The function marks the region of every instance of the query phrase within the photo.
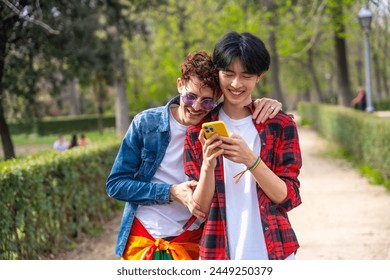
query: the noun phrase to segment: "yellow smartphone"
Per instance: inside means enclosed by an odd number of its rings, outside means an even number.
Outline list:
[[[205,134],[205,136],[207,139],[216,133],[222,136],[229,137],[229,134],[225,124],[223,121],[214,121],[212,122],[207,122],[202,124],[202,128]]]

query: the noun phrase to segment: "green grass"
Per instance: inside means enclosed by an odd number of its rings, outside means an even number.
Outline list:
[[[19,134],[17,135],[11,135],[17,158],[20,159],[32,154],[39,155],[52,150],[53,143],[57,140],[58,134],[45,136],[40,136],[36,134]],[[106,129],[101,135],[98,131],[90,132],[85,132],[86,137],[90,139],[91,144],[100,143],[117,138],[116,134],[114,129]],[[0,150],[1,148],[0,157],[0,161],[4,161],[2,154],[2,146],[0,140]],[[68,141],[70,141],[71,135],[64,134],[64,138]],[[17,151],[17,147],[21,148],[22,152]],[[32,149],[26,149],[26,147],[30,147]]]
[[[12,140],[15,146],[18,145],[39,145],[43,144],[52,145],[59,135],[40,136],[36,134],[31,134],[27,135],[25,134],[20,134],[18,135],[12,135]],[[112,139],[116,137],[115,132],[116,131],[112,129],[110,130],[106,129],[108,130],[104,130],[103,134],[99,134],[99,132],[89,132],[85,133],[86,137],[90,139],[92,143],[95,142],[100,142],[104,141],[108,139]],[[71,135],[66,135],[65,133],[64,138],[70,142]]]

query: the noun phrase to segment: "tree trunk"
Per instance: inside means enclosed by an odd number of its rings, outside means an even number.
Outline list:
[[[362,60],[358,59],[355,63],[357,72],[358,86],[363,86],[363,71],[362,73],[363,68],[363,64]],[[362,53],[360,50],[359,53]]]
[[[382,94],[382,89],[380,79],[380,74],[381,72],[380,67],[380,63],[378,55],[374,50],[373,55],[373,68],[375,84],[376,85],[375,90],[372,91],[377,93],[375,95],[377,99],[378,101],[379,99],[379,101],[383,99]],[[373,95],[374,97],[374,94]]]
[[[14,148],[10,134],[9,128],[6,122],[2,102],[0,102],[0,131],[2,143],[4,158],[6,160],[10,159],[15,158],[15,152]],[[0,91],[0,97],[2,94]],[[0,90],[1,91],[1,87]]]
[[[311,89],[307,88],[306,89],[303,96],[303,100],[307,102],[310,102],[311,101],[310,90]]]
[[[116,82],[115,80],[116,98],[116,108],[115,112],[116,120],[116,134],[119,136],[123,136],[126,132],[130,124],[130,122],[128,114],[129,111],[128,106],[128,101],[126,93],[126,85],[124,81],[121,81],[117,80]]]
[[[344,106],[349,107],[352,99],[352,95],[350,90],[350,86],[348,70],[348,65],[346,53],[346,44],[345,39],[340,37],[336,34],[334,39],[335,43],[336,64],[337,64],[336,70],[338,79],[338,104]]]
[[[67,88],[67,92],[69,97],[69,112],[71,116],[76,116],[80,115],[81,110],[80,109],[80,101],[78,95],[78,93],[76,87],[76,82],[73,78],[73,80],[69,82],[66,88]]]
[[[4,157],[5,161],[12,158],[15,158],[15,152],[10,133],[8,125],[5,118],[5,114],[3,106],[3,102],[4,96],[2,80],[3,80],[4,69],[6,53],[6,48],[7,36],[4,22],[1,22],[0,25],[0,134],[1,138]]]
[[[130,125],[128,101],[126,93],[126,76],[125,65],[123,57],[123,51],[121,42],[119,34],[117,29],[113,27],[110,32],[113,40],[113,44],[112,53],[114,69],[116,69],[114,84],[116,91],[116,107],[115,111],[116,119],[116,133],[118,136],[122,136],[126,133],[129,126]]]
[[[385,67],[381,74],[383,87],[384,89],[385,97],[383,98],[388,99],[390,99],[390,89],[389,84],[388,80],[389,82],[387,71],[386,69],[388,68]]]
[[[99,134],[103,134],[104,125],[103,124],[103,115],[104,111],[103,107],[104,93],[104,88],[102,80],[98,75],[96,78],[96,86],[94,86],[94,91],[96,100],[97,124]]]
[[[323,102],[324,100],[323,96],[319,83],[316,73],[316,70],[314,66],[313,58],[313,54],[312,49],[309,49],[308,52],[308,64],[307,64],[309,75],[311,76],[314,87],[315,93],[315,100],[318,102]]]
[[[282,91],[280,82],[279,77],[280,73],[279,66],[279,58],[277,50],[277,44],[276,29],[278,25],[278,16],[277,12],[278,6],[274,1],[269,0],[265,0],[266,10],[274,15],[268,19],[268,24],[272,27],[269,32],[268,42],[269,44],[269,49],[271,60],[270,70],[271,74],[271,81],[272,87],[274,94],[274,98],[283,104],[286,104],[285,101],[284,95]]]
[[[339,3],[332,8],[332,17],[334,28],[334,42],[336,61],[336,69],[338,81],[338,104],[346,107],[350,106],[352,98],[350,87],[350,82],[348,70],[347,52],[346,47],[345,32],[345,26],[343,22],[343,4],[339,2]]]
[[[384,99],[390,99],[390,93],[388,73],[388,68],[386,64],[385,62],[385,64],[382,71],[381,72],[381,78],[384,91]],[[388,57],[389,53],[388,39],[384,41],[383,52],[383,57],[386,58]]]
[[[279,77],[279,60],[277,51],[276,40],[276,35],[274,31],[270,31],[269,36],[269,43],[270,49],[271,63],[270,67],[271,73],[271,81],[274,94],[274,98],[276,99],[283,104],[286,104],[285,101],[284,95],[281,88]]]

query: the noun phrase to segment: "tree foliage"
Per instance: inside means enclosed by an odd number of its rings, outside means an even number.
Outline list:
[[[59,100],[70,83],[75,84],[78,96],[84,100],[83,104],[92,104],[101,115],[106,111],[117,112],[121,134],[128,127],[128,111],[136,112],[148,107],[157,106],[177,94],[176,80],[180,73],[180,65],[186,53],[202,49],[211,53],[217,40],[227,31],[252,32],[264,40],[274,56],[270,71],[256,89],[256,96],[264,95],[282,100],[286,108],[293,108],[297,100],[308,99],[319,102],[331,102],[337,95],[340,105],[348,106],[356,87],[364,81],[362,75],[363,37],[356,17],[362,3],[350,0],[290,0],[286,1],[250,0],[189,0],[185,1],[163,0],[74,0],[64,1],[0,0],[0,122],[3,150],[7,149],[6,158],[14,157],[11,139],[7,139],[7,122],[16,119],[26,121],[44,116],[46,111],[42,107],[42,99]],[[389,7],[386,1],[366,1],[374,15],[371,35],[375,100],[390,98],[389,83]],[[66,108],[59,106],[59,111],[66,115]]]

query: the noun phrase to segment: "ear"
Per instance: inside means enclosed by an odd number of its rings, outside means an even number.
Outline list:
[[[259,75],[258,76],[256,82],[260,82],[258,81],[261,80],[264,75],[265,75],[267,71],[265,71]]]
[[[181,79],[182,78],[178,78],[177,81],[177,85],[178,91],[181,95],[182,92],[182,88],[183,90],[184,85]]]

